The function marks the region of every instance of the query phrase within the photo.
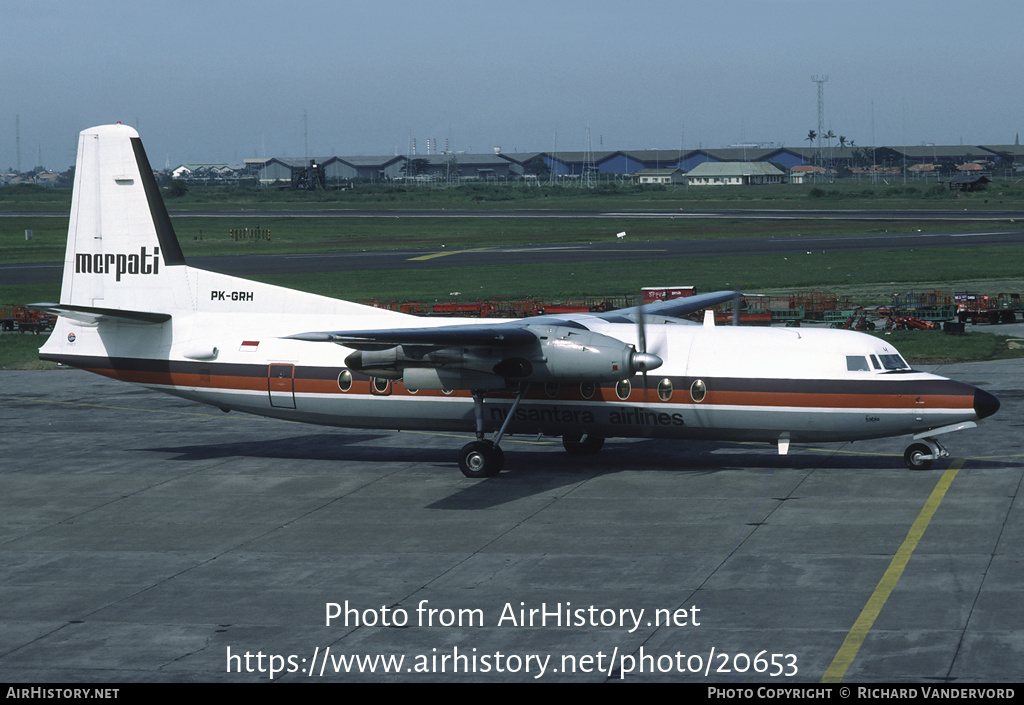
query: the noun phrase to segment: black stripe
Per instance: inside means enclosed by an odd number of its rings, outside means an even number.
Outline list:
[[[117,372],[132,372],[174,374],[197,374],[201,372],[213,375],[264,378],[268,376],[268,363],[250,364],[218,363],[205,361],[175,361],[160,359],[150,359],[54,354],[40,354],[40,359],[63,363],[70,366],[95,370],[107,370]]]
[[[790,393],[813,394],[868,395],[883,394],[887,395],[900,394],[912,396],[958,393],[973,393],[973,387],[963,383],[945,379],[907,380],[893,374],[880,379],[876,377],[863,380],[821,380],[742,378],[703,378],[709,393],[717,391],[728,392],[755,392],[777,394]],[[680,388],[688,388],[696,378],[671,378],[674,385],[679,382]]]
[[[209,361],[176,361],[160,359],[131,358],[57,354],[40,354],[40,359],[91,370],[107,370],[113,372],[132,372],[170,374],[208,374],[212,376],[226,376],[264,379],[268,377],[269,365],[282,363],[228,363]],[[345,368],[341,365],[335,367],[303,366],[295,365],[294,379],[327,380],[336,380],[340,371]],[[370,377],[351,370],[356,379],[369,379]]]
[[[130,138],[133,148],[155,228],[161,247],[161,252],[165,265],[185,265],[185,259],[172,225],[142,143],[140,138]]]

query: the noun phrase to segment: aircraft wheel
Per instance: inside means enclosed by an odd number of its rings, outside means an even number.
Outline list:
[[[468,444],[461,449],[459,457],[459,468],[466,477],[477,479],[495,476],[502,470],[504,461],[503,451],[499,447],[495,447],[490,441],[475,441]]]
[[[933,450],[926,443],[912,443],[906,450],[904,454],[905,463],[909,470],[918,471],[928,470],[932,464],[932,459],[925,457],[933,454]]]
[[[603,446],[605,439],[600,436],[585,433],[583,434],[567,434],[562,437],[563,446],[568,453],[575,455],[589,455],[596,454]]]

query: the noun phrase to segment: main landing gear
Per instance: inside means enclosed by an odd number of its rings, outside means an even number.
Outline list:
[[[481,478],[495,476],[503,469],[504,455],[500,447],[489,440],[477,440],[466,445],[461,449],[459,457],[459,468],[465,476],[471,478]]]
[[[459,455],[459,468],[466,477],[475,479],[495,476],[502,470],[504,463],[504,455],[499,444],[529,385],[522,385],[517,393],[514,401],[499,430],[490,441],[484,439],[483,409],[484,393],[479,391],[473,393],[477,440],[469,443],[462,448]]]

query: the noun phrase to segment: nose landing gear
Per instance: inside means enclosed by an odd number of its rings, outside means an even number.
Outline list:
[[[949,456],[949,452],[933,439],[926,438],[919,441],[912,443],[906,450],[904,454],[904,461],[909,470],[918,471],[928,470],[931,466],[934,460]]]

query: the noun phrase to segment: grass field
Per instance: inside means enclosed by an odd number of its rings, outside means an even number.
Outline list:
[[[38,360],[38,349],[46,342],[47,334],[0,333],[0,370],[11,369],[52,369],[57,366],[53,363]]]
[[[357,184],[350,190],[308,192],[255,187],[219,186],[192,186],[184,196],[166,199],[169,210],[301,209],[308,208],[396,209],[409,208],[534,209],[538,208],[600,210],[655,208],[689,210],[704,208],[856,209],[861,210],[890,209],[1019,210],[1024,208],[1024,184],[1014,179],[995,178],[989,190],[973,193],[952,192],[934,179],[891,177],[886,179],[847,178],[821,184],[754,186],[740,188],[635,186],[617,180],[605,182],[587,190],[573,186],[544,186],[516,184],[466,184],[456,187],[371,184]],[[0,211],[69,211],[71,198],[70,191],[21,186],[0,189]]]

